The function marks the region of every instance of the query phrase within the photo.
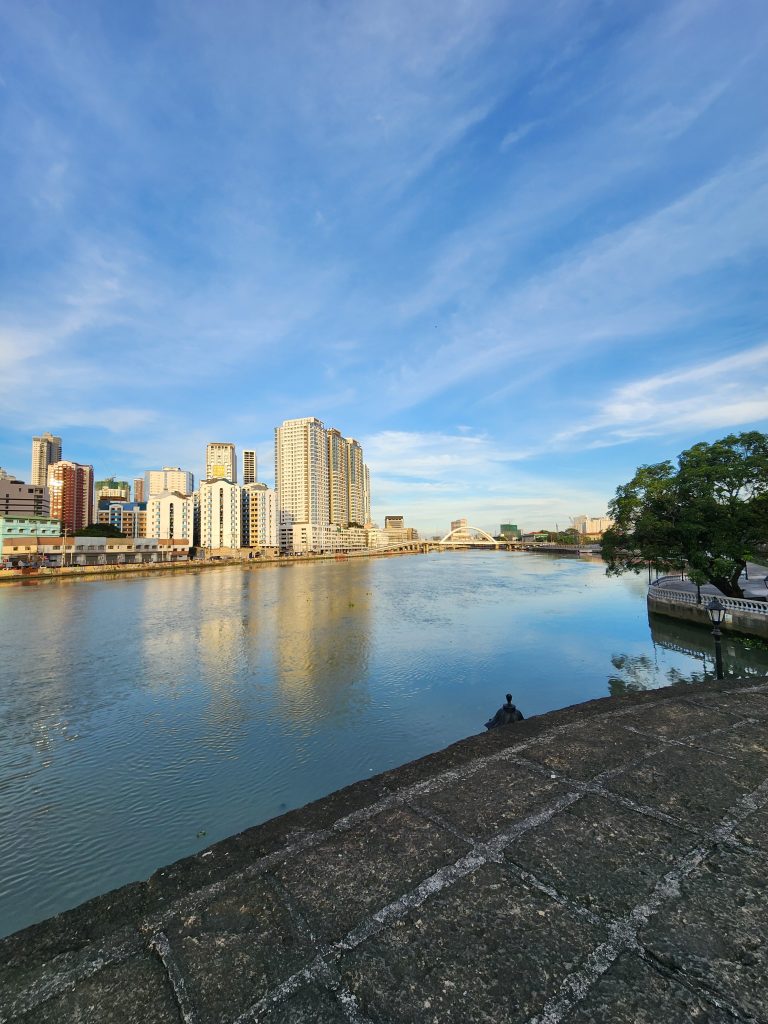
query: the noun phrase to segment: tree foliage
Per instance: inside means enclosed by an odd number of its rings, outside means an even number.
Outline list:
[[[77,536],[107,537],[112,538],[125,538],[124,534],[112,524],[92,524],[88,526],[77,530]]]
[[[630,482],[619,487],[608,511],[615,524],[603,535],[602,549],[609,574],[618,575],[627,571],[640,572],[646,565],[661,570],[686,568],[693,582],[714,584],[724,595],[742,597],[739,580],[747,561],[760,557],[768,540],[768,436],[755,431],[728,436],[711,444],[702,442],[679,454],[677,468],[669,461],[640,467]]]

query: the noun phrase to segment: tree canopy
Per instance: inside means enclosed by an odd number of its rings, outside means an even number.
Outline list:
[[[739,579],[748,561],[764,557],[768,535],[768,434],[749,432],[728,436],[710,444],[700,443],[679,454],[677,468],[669,461],[639,467],[630,483],[618,487],[608,511],[615,524],[603,535],[602,550],[611,576],[650,567],[663,570],[686,568],[692,581],[713,583],[724,595],[742,597]]]
[[[89,536],[119,538],[125,538],[124,534],[112,524],[92,524],[76,531],[78,536]]]

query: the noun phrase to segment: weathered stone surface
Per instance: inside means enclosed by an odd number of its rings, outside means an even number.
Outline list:
[[[733,1017],[706,1001],[702,993],[696,993],[677,980],[667,977],[635,955],[622,954],[598,981],[583,1003],[571,1014],[564,1018],[563,1024],[666,1024],[733,1024]]]
[[[650,892],[658,878],[671,868],[682,852],[692,845],[691,836],[680,829],[622,808],[601,797],[588,795],[537,829],[528,833],[507,849],[506,855],[509,860],[554,885],[555,889],[589,910],[611,917],[623,916]]]
[[[260,879],[235,884],[204,903],[198,910],[171,923],[166,929],[172,955],[179,967],[200,1022],[214,1022],[233,1019],[264,997],[271,990],[300,969],[311,957],[311,945],[306,934],[289,912],[275,887]]]
[[[713,1021],[730,1007],[744,1020],[766,1020],[768,851],[768,716],[760,713],[768,684],[725,682],[632,694],[569,708],[472,738],[256,827],[156,873],[145,883],[125,887],[0,942],[0,1020],[2,1024],[113,1021],[117,1024],[172,1021],[229,1022],[257,1007],[260,1024],[326,1024],[527,1020],[545,1008],[554,1021]],[[639,958],[634,929],[647,920],[640,934],[649,956]],[[588,782],[599,777],[600,794]]]
[[[455,861],[470,849],[466,843],[404,808],[384,812],[345,831],[340,832],[312,849],[274,869],[274,873],[286,888],[317,935],[329,941],[339,939],[373,911],[397,898],[440,867]]]
[[[303,987],[289,997],[270,1006],[266,1010],[259,1018],[259,1024],[350,1024],[350,1018],[344,1011],[337,995],[317,985],[309,985]]]
[[[558,795],[567,792],[567,788],[548,778],[507,760],[486,765],[469,777],[450,782],[415,799],[415,805],[435,813],[465,834],[477,839],[486,839],[506,829],[550,802]]]
[[[688,747],[670,746],[627,772],[606,782],[606,788],[631,799],[640,805],[648,805],[693,826],[706,828],[718,821],[737,800],[757,787],[765,776],[752,761],[727,757]]]
[[[590,722],[567,735],[555,734],[546,742],[533,743],[520,753],[522,757],[548,767],[566,776],[585,781],[598,774],[618,768],[633,760],[659,748],[660,744],[658,740],[628,732],[624,725],[628,724],[622,716],[608,721]]]
[[[718,728],[731,728],[733,724],[733,717],[713,709],[698,707],[686,700],[669,701],[634,712],[626,720],[626,724],[643,731],[667,738],[678,739],[703,734]]]
[[[82,982],[75,988],[40,1004],[21,1018],[24,1024],[67,1024],[77,1022],[85,1024],[181,1024],[181,1018],[177,1004],[159,961],[144,957],[106,968]]]
[[[722,849],[706,860],[692,876],[681,883],[679,896],[640,932],[640,940],[662,963],[694,980],[700,980],[709,988],[719,992],[747,1013],[762,1019],[768,1017],[768,925],[766,893],[768,858]]]
[[[566,909],[510,877],[502,868],[493,864],[460,881],[342,959],[339,965],[344,983],[357,998],[362,1012],[375,1021],[396,1021],[400,1024],[465,1024],[470,1021],[491,1024],[524,1021],[542,1008],[547,999],[555,994],[566,975],[578,967],[591,948],[605,937],[601,929],[570,914]]]

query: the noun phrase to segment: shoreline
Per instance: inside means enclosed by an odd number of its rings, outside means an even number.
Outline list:
[[[3,570],[0,574],[0,585],[53,582],[59,579],[77,579],[89,577],[111,579],[143,573],[148,574],[163,573],[192,572],[236,566],[251,568],[271,566],[288,566],[310,562],[347,561],[351,559],[425,554],[423,550],[368,550],[359,552],[318,554],[294,556],[261,557],[252,559],[244,558],[229,558],[205,559],[170,562],[125,563],[108,565],[70,566],[63,568],[36,569],[31,572],[27,570]]]

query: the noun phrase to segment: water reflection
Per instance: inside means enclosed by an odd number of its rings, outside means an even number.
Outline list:
[[[278,574],[275,650],[276,681],[283,697],[282,710],[294,724],[309,723],[318,716],[338,718],[369,704],[365,681],[371,632],[370,562],[362,559],[356,563],[330,566],[292,566]]]
[[[654,648],[654,654],[613,654],[610,660],[615,671],[608,678],[608,689],[612,696],[670,685],[686,685],[714,680],[716,676],[714,658],[714,641],[710,631],[706,627],[650,613],[649,622]],[[768,675],[768,645],[759,639],[734,636],[725,633],[722,642],[725,677],[737,678],[762,677]],[[672,664],[659,664],[657,648],[687,656],[690,661],[682,668]]]

